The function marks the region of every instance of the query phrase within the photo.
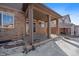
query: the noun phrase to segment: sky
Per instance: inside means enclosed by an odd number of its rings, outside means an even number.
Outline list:
[[[71,19],[71,22],[74,24],[79,25],[79,3],[45,3],[47,4],[44,4],[53,10],[63,16],[69,14]]]

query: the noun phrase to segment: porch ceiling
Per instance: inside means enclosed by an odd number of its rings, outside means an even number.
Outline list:
[[[33,16],[34,14],[33,18],[37,20],[48,21],[47,16],[50,15],[51,16],[51,20],[55,20],[61,17],[61,15],[60,15],[46,6],[42,4],[38,3],[32,3],[33,7]],[[26,7],[23,7],[23,10],[26,10]],[[23,4],[26,6],[28,4]],[[28,5],[30,5],[29,3]]]
[[[36,10],[33,10],[34,19],[43,21],[47,21],[47,15]]]
[[[52,19],[59,18],[61,17],[61,15],[54,11],[49,8],[43,4],[37,3],[38,4],[33,4],[33,8],[38,11],[46,15],[51,15]]]
[[[39,11],[35,10],[33,10],[34,19],[44,21],[48,21],[48,20],[47,16],[49,16]],[[51,16],[51,20],[56,20],[58,19]]]

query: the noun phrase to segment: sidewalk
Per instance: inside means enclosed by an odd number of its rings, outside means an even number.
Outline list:
[[[70,39],[63,38],[62,40],[58,41],[56,41],[56,43],[67,55],[72,56],[79,56],[79,42],[77,42],[70,38]],[[76,40],[76,39],[75,38],[75,40]]]
[[[54,41],[51,41],[47,43],[46,44],[39,47],[37,47],[35,51],[32,51],[27,54],[27,56],[67,56],[67,54],[60,49],[56,44]]]

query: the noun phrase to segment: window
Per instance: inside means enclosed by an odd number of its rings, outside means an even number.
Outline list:
[[[64,23],[64,19],[62,19],[62,23]]]
[[[0,14],[0,28],[1,26],[1,12]]]
[[[10,13],[4,12],[0,12],[0,28],[14,28],[14,15]]]
[[[12,16],[8,14],[3,14],[3,27],[13,28],[14,23],[13,25],[14,20],[13,22],[13,16]]]
[[[42,21],[39,23],[41,28],[45,28],[45,23]]]
[[[50,26],[52,27],[56,27],[56,20],[54,20],[50,22]]]
[[[33,32],[36,32],[36,23],[33,23]]]
[[[1,28],[0,31],[1,33]]]
[[[1,31],[1,21],[2,23],[1,18],[1,12],[0,15],[0,33]]]

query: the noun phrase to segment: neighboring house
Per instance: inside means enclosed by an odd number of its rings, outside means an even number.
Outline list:
[[[54,20],[54,18],[57,22],[55,23],[54,24],[56,27],[57,25],[56,30],[57,28],[56,33],[58,33],[57,29],[58,30],[58,25],[56,24],[58,24],[58,20],[60,19],[57,19],[61,17],[61,15],[60,15],[47,7],[45,5],[41,4],[33,4],[23,3],[25,4],[19,3],[7,3],[9,4],[5,3],[1,3],[0,6],[0,41],[3,40],[14,40],[24,37],[29,37],[29,39],[26,38],[27,41],[28,39],[28,43],[32,44],[34,41],[34,37],[35,35],[39,35],[43,36],[43,35],[49,38],[50,38],[50,34],[52,30],[51,29],[52,27],[50,26],[50,22]]]
[[[71,27],[71,36],[74,36],[75,34],[75,24],[72,24]]]
[[[58,20],[60,19],[54,19],[50,22],[51,24],[51,34],[59,34],[58,29]]]
[[[74,31],[74,35],[77,36],[79,36],[79,25],[75,25]]]
[[[64,34],[71,35],[71,31],[72,29],[71,28],[73,24],[71,23],[70,16],[68,15],[64,15],[66,16],[62,16],[58,21],[58,25],[59,31],[60,34]]]

